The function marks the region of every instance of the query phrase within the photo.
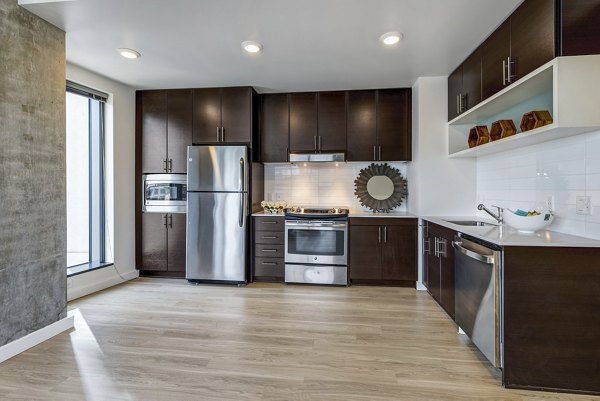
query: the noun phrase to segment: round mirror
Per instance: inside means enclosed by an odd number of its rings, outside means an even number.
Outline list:
[[[374,176],[369,179],[367,183],[367,192],[374,198],[378,200],[384,200],[389,198],[393,194],[394,190],[394,185],[392,181],[389,177],[385,176]]]
[[[361,170],[355,181],[355,194],[362,205],[376,212],[387,212],[401,205],[403,200],[407,197],[407,182],[397,168],[392,167],[386,163],[378,164],[372,164]]]

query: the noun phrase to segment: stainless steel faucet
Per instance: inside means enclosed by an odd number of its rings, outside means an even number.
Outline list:
[[[498,209],[498,213],[496,214],[488,209],[484,204],[479,204],[477,208],[478,210],[482,210],[484,211],[494,218],[499,224],[503,224],[503,210],[501,207],[492,205],[492,207],[496,208]]]

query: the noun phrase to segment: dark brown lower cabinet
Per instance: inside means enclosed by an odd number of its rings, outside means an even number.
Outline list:
[[[452,244],[456,232],[441,226],[426,221],[423,233],[424,246],[423,249],[423,259],[426,279],[425,284],[430,294],[454,320],[455,311],[454,252]]]
[[[504,356],[503,383],[506,387],[589,393],[600,395],[600,248],[551,247],[504,247],[503,289],[504,315]]]
[[[285,269],[284,256],[284,216],[257,216],[253,218],[253,237],[252,235],[253,248],[252,281],[263,282],[283,282]]]
[[[349,276],[352,284],[376,284],[414,286],[417,279],[417,220],[413,218],[351,218],[349,233]]]
[[[140,240],[141,248],[141,265],[138,266],[141,275],[150,276],[179,277],[185,277],[186,241],[186,214],[141,213],[141,236]]]

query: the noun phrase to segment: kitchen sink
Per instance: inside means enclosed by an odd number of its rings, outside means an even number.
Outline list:
[[[454,221],[450,220],[446,220],[447,222],[458,225],[465,226],[497,226],[497,224],[485,222],[484,221],[472,220],[460,220]]]

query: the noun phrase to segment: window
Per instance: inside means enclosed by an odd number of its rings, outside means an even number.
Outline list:
[[[66,131],[67,243],[67,267],[71,273],[102,267],[111,263],[106,257],[105,234],[104,163],[104,106],[108,95],[68,81],[66,96]]]

